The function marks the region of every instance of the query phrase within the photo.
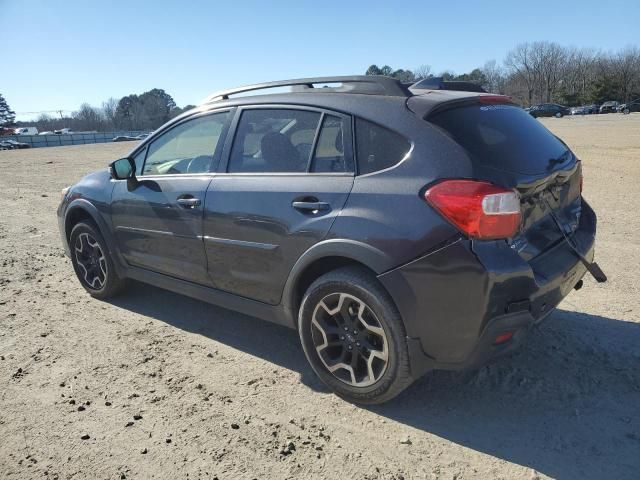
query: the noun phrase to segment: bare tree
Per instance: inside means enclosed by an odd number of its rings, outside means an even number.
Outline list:
[[[72,116],[74,120],[73,130],[86,131],[94,131],[101,130],[104,122],[100,111],[87,103],[83,103],[78,111],[73,113]]]
[[[488,92],[499,93],[504,93],[505,76],[503,70],[494,59],[486,62],[482,68],[480,69],[485,78],[485,83],[483,86]]]
[[[106,128],[110,130],[115,129],[115,125],[116,111],[118,104],[118,99],[112,97],[102,103],[102,113],[105,120],[105,124]]]
[[[538,76],[536,61],[530,43],[524,43],[518,45],[512,50],[507,55],[504,63],[509,72],[519,80],[526,86],[528,105],[532,104]]]
[[[432,76],[432,69],[430,65],[423,64],[413,70],[414,76],[416,81],[417,81],[428,78]]]
[[[562,72],[563,82],[562,89],[564,99],[569,101],[569,103],[583,103],[588,101],[589,92],[589,88],[595,76],[595,63],[597,60],[597,55],[594,50],[582,48],[568,48],[565,53],[566,57],[564,67]]]
[[[535,54],[536,62],[539,74],[538,78],[540,81],[539,91],[544,94],[544,98],[546,102],[551,102],[553,95],[562,81],[562,76],[566,59],[566,54],[565,49],[557,43],[543,42],[534,42],[533,47]]]
[[[640,49],[636,46],[629,46],[618,53],[612,58],[611,65],[615,79],[621,90],[621,97],[624,102],[631,100],[631,93],[636,89],[640,89]]]

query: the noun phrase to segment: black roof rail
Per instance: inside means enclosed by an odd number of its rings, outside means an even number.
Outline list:
[[[487,93],[482,86],[476,83],[467,81],[445,81],[440,77],[430,77],[415,83],[408,88],[412,90],[416,89],[421,90],[425,89],[438,90],[444,90],[463,91],[483,93]]]
[[[204,104],[221,100],[227,100],[230,96],[252,91],[289,86],[294,87],[295,91],[307,92],[338,93],[353,93],[377,95],[408,97],[412,95],[406,86],[399,81],[390,77],[377,75],[361,75],[359,76],[346,76],[320,77],[286,80],[263,83],[229,89],[216,92],[207,97],[202,103]],[[331,84],[340,83],[339,87],[324,86],[319,88],[313,86],[320,84]]]

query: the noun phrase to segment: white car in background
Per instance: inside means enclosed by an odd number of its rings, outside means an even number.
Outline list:
[[[14,130],[14,131],[16,135],[37,135],[39,130],[35,127],[19,127]]]

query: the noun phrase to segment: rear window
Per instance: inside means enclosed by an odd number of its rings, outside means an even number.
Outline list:
[[[552,169],[567,151],[567,147],[544,127],[541,123],[519,107],[508,105],[473,105],[453,108],[440,112],[429,118],[429,121],[447,131],[478,163],[488,167],[526,174],[540,174]]]
[[[356,154],[359,174],[365,174],[391,167],[400,162],[409,151],[411,147],[410,143],[402,136],[383,127],[356,117],[355,123],[356,143]]]

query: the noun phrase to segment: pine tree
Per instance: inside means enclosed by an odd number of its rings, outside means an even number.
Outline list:
[[[0,93],[0,127],[9,126],[13,124],[15,120],[15,112],[11,110],[9,106],[4,97]]]

